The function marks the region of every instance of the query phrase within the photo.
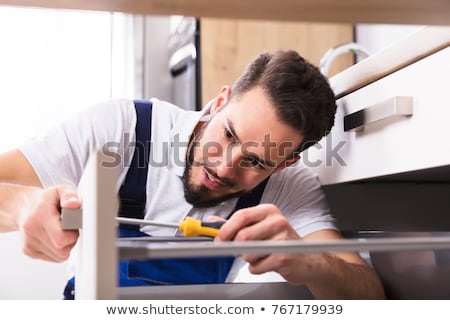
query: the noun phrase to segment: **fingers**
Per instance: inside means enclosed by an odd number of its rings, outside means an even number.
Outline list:
[[[217,216],[210,216],[206,217],[205,221],[210,222],[225,221],[225,219],[221,217]]]
[[[220,241],[243,240],[250,240],[249,237],[250,234],[254,233],[254,231],[250,230],[245,231],[244,229],[252,228],[252,225],[263,219],[263,213],[261,213],[261,210],[254,210],[256,207],[239,210],[235,212],[231,218],[222,226],[217,236],[216,235],[216,240]],[[239,239],[237,239],[238,232],[240,235]]]
[[[50,239],[47,237],[45,235],[39,238],[29,234],[28,239],[27,239],[23,248],[23,252],[27,255],[33,258],[47,261],[56,262],[61,262],[67,260],[74,245],[74,243],[61,248],[50,245]],[[76,233],[78,237],[78,231],[69,231],[72,233]]]
[[[34,207],[24,220],[21,227],[24,247],[23,252],[30,257],[50,261],[60,262],[66,260],[69,256],[71,250],[77,241],[78,235],[78,231],[63,231],[61,227],[60,208],[76,208],[80,207],[80,202],[73,187],[59,187],[50,189],[42,190],[38,200]]]
[[[248,262],[249,264],[249,271],[254,274],[262,274],[266,272],[274,270],[275,267],[271,260],[269,255],[263,256],[259,256],[243,255],[242,257],[244,261]]]
[[[254,256],[243,256],[242,258],[249,263],[248,268],[249,272],[256,275],[263,274],[267,272],[276,272],[292,285],[299,285],[303,284],[310,279],[313,273],[316,268],[312,265],[308,256],[300,254],[298,255],[281,253],[279,254],[273,254],[256,259]]]
[[[297,240],[302,239],[292,227],[277,207],[271,204],[263,204],[257,206],[240,210],[235,213],[221,228],[215,241],[230,241],[273,240]],[[301,272],[297,269],[306,267],[304,255],[280,254],[271,254],[269,255],[241,255],[242,259],[249,263],[249,271],[254,274],[261,274],[272,271],[275,271],[292,284],[300,284],[305,282]]]
[[[235,213],[222,227],[217,237],[218,241],[228,241],[233,240],[238,241],[261,240],[279,240],[296,239],[300,238],[290,225],[288,221],[281,213],[277,207],[271,204],[264,204],[240,210]]]
[[[81,204],[78,195],[73,187],[59,187],[50,190],[46,193],[42,203],[42,207],[41,209],[43,213],[48,212],[49,218],[48,223],[44,224],[44,232],[47,234],[50,241],[50,246],[59,250],[61,250],[66,247],[72,245],[76,242],[78,236],[78,232],[68,232],[62,231],[61,225],[60,208],[73,208],[71,209],[79,208]]]
[[[60,187],[56,189],[57,194],[60,200],[60,204],[61,208],[65,208],[72,209],[80,208],[81,204],[81,202],[78,195],[76,191],[73,187]]]

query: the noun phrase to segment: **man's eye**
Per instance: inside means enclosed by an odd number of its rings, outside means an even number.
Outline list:
[[[233,138],[233,135],[230,130],[229,130],[225,128],[225,136],[227,140],[233,140],[234,136]]]
[[[252,157],[248,157],[244,159],[244,162],[247,167],[254,167],[262,169],[264,169],[264,167],[260,161],[259,160],[259,159]]]

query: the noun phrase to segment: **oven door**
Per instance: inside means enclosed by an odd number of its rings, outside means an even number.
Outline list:
[[[197,51],[194,43],[188,43],[174,52],[170,58],[169,65],[170,72],[173,79],[173,103],[180,107],[187,110],[198,110],[197,97]]]

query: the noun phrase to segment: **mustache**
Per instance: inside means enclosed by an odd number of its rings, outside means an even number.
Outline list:
[[[213,170],[202,163],[203,166],[206,171],[212,176],[223,184],[228,187],[235,187],[236,185],[236,184],[232,179],[219,177],[216,172],[213,171]]]

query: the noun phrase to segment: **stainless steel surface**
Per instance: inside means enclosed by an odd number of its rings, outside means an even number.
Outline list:
[[[272,283],[233,283],[200,285],[179,285],[157,286],[131,287],[124,287],[118,288],[118,294],[120,299],[125,300],[137,300],[141,299],[150,300],[158,300],[163,299],[167,300],[190,299],[215,300],[230,299],[234,300],[239,299],[277,300],[301,299],[303,300],[310,299],[315,299],[306,286],[293,286],[283,282],[274,282]]]
[[[196,61],[197,53],[194,43],[190,43],[176,50],[171,57],[169,61],[169,68],[173,76],[177,74],[177,73],[182,72],[186,68]]]
[[[238,256],[242,254],[252,254],[263,255],[275,253],[300,253],[323,252],[340,252],[349,251],[353,252],[366,251],[397,251],[441,249],[450,249],[450,236],[445,237],[408,237],[402,238],[362,239],[345,239],[322,241],[304,241],[300,240],[280,241],[260,241],[211,243],[194,243],[172,244],[150,243],[122,240],[117,242],[120,259],[131,259],[161,258],[182,257],[229,256]]]
[[[65,208],[61,209],[61,221],[62,229],[65,230],[72,230],[81,229],[82,227],[82,210],[80,209],[63,209]]]
[[[74,230],[82,228],[82,209],[61,209],[61,221],[63,230]],[[150,225],[163,227],[174,228],[178,229],[179,224],[166,222],[149,220],[129,218],[123,217],[116,217],[115,219],[117,223],[125,224],[130,225]]]
[[[323,56],[320,61],[319,66],[320,70],[323,75],[328,76],[331,65],[337,57],[343,54],[350,53],[356,54],[358,58],[364,59],[368,57],[371,53],[365,48],[357,43],[352,42],[350,43],[346,43],[329,49]]]
[[[197,24],[197,20],[193,17],[182,17],[169,38],[169,51],[170,55],[168,68],[172,78],[172,92],[173,98],[170,100],[176,105],[187,110],[199,110],[200,106],[200,96],[199,51],[199,29]]]
[[[170,236],[147,236],[149,237],[143,236],[145,237],[128,237],[118,238],[119,241],[129,241],[148,242],[146,243],[155,242],[162,242],[166,243],[175,242],[193,242],[191,241],[209,242],[213,241],[213,238],[209,237],[197,236],[198,237]]]
[[[434,250],[431,248],[421,250],[392,252],[370,252],[370,263],[380,276],[388,299],[450,299],[450,250]],[[396,238],[413,237],[445,237],[450,235],[448,232],[388,232],[372,233],[360,232],[355,236],[359,237],[378,238],[392,237]]]
[[[178,230],[179,224],[166,222],[165,222],[150,220],[139,219],[122,217],[116,217],[116,222],[123,224],[132,225],[149,225],[156,226],[173,228],[177,228]]]
[[[344,118],[344,131],[361,131],[365,126],[378,121],[400,116],[411,116],[413,113],[413,98],[410,96],[397,96],[384,101],[347,115]]]

